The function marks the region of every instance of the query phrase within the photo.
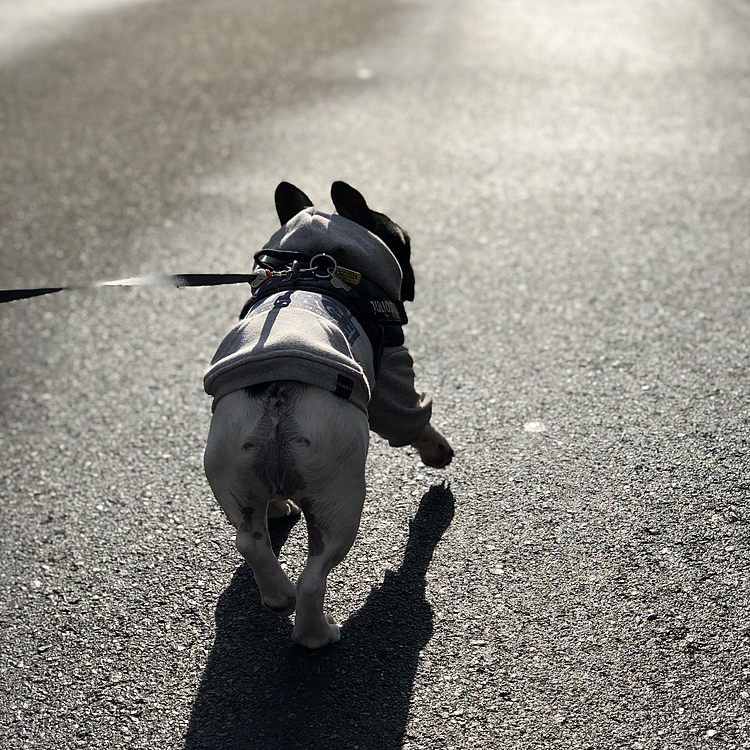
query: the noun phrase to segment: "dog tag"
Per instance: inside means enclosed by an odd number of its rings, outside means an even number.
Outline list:
[[[348,284],[355,285],[359,285],[361,278],[361,274],[358,272],[349,269],[343,268],[339,266],[336,271],[336,275],[342,280]]]
[[[345,291],[350,291],[351,287],[338,276],[333,274],[330,279],[331,284],[336,288],[341,289]]]

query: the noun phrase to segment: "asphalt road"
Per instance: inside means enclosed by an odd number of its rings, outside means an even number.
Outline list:
[[[21,286],[162,272],[242,272],[276,226],[271,195],[280,179],[295,182],[325,209],[331,181],[346,179],[412,234],[418,287],[407,335],[422,386],[435,392],[435,422],[452,440],[457,459],[444,473],[423,468],[409,452],[372,441],[367,504],[356,546],[330,577],[328,604],[343,626],[341,644],[312,654],[290,646],[291,625],[262,610],[257,591],[202,475],[201,457],[211,411],[201,374],[245,298],[242,289],[77,291],[0,308],[0,745],[4,748],[318,748],[322,750],[604,748],[653,749],[750,748],[750,459],[750,5],[739,0],[524,1],[241,0],[84,4],[46,25],[4,0],[0,14],[18,33],[0,57],[0,286]],[[275,528],[276,547],[291,574],[300,572],[306,547],[303,522]]]

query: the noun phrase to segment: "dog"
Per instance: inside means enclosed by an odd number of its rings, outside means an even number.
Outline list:
[[[413,360],[403,344],[402,326],[406,320],[403,302],[415,298],[409,235],[388,217],[369,208],[362,194],[342,181],[334,183],[330,193],[337,212],[331,215],[316,211],[310,199],[297,187],[282,181],[274,196],[281,228],[255,257],[257,277],[241,321],[222,342],[204,379],[205,390],[215,398],[204,460],[205,472],[213,494],[237,532],[236,547],[252,569],[264,606],[284,618],[296,611],[292,642],[314,650],[340,640],[340,628],[323,609],[327,575],[348,554],[357,533],[365,496],[365,468],[371,428],[395,446],[413,446],[427,466],[443,468],[455,455],[447,440],[431,425],[431,396],[414,389]],[[308,561],[295,587],[281,568],[271,546],[266,518],[304,513],[308,534]]]

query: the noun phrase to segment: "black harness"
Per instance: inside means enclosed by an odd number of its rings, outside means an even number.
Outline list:
[[[392,299],[377,285],[355,272],[344,269],[339,270],[332,256],[325,254],[316,257],[325,257],[335,264],[327,269],[312,265],[307,268],[300,268],[300,261],[310,262],[310,256],[282,251],[263,250],[254,257],[260,268],[257,282],[251,284],[254,290],[253,296],[245,303],[240,314],[240,320],[244,318],[255,305],[269,296],[297,291],[307,291],[319,294],[336,300],[350,312],[363,328],[372,346],[374,370],[377,378],[384,348],[404,345],[403,327],[408,321],[403,302]],[[274,304],[283,307],[289,305],[289,298],[281,296]],[[342,277],[350,281],[355,277],[356,283],[342,283]],[[288,264],[282,266],[279,260]]]

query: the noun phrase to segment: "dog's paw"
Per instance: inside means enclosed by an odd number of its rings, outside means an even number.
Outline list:
[[[443,444],[438,444],[420,441],[411,445],[418,451],[423,464],[433,468],[443,468],[450,464],[454,455],[452,448]]]
[[[338,642],[341,637],[340,627],[335,624],[334,618],[329,615],[325,615],[326,625],[312,632],[304,632],[298,629],[296,623],[292,635],[292,641],[296,644],[311,649],[318,649]]]
[[[411,444],[418,452],[423,463],[429,467],[438,468],[443,468],[450,464],[454,455],[454,451],[446,439],[436,430],[429,424],[425,428],[417,441]]]
[[[263,598],[262,603],[267,609],[280,617],[288,617],[295,611],[296,605],[296,595],[285,595],[281,594],[277,596]]]
[[[301,511],[300,507],[290,500],[286,500],[282,501],[273,501],[269,503],[268,510],[268,518],[274,519],[286,517],[292,515],[300,515]]]

